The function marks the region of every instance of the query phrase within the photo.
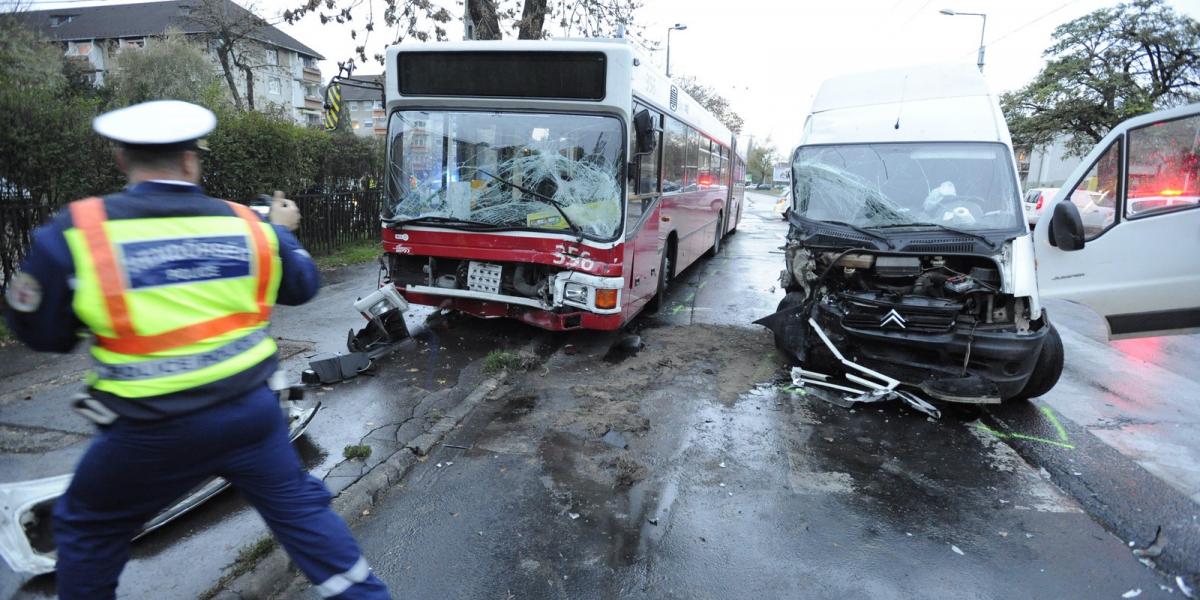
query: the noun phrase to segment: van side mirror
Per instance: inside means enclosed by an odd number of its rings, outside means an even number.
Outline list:
[[[654,134],[659,130],[656,126],[655,119],[648,110],[644,109],[637,112],[634,116],[634,126],[636,138],[636,146],[638,154],[646,154],[655,150],[657,140]]]
[[[1048,233],[1048,240],[1050,244],[1066,251],[1071,251],[1083,249],[1085,234],[1081,216],[1078,209],[1073,202],[1068,199],[1058,202],[1055,206]]]

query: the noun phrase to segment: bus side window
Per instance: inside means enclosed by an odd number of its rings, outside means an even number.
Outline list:
[[[659,190],[659,153],[661,149],[661,139],[656,139],[655,150],[649,153],[638,156],[636,170],[628,197],[626,212],[627,223],[626,228],[627,233],[631,234],[635,232],[645,211],[653,204]],[[661,116],[653,113],[657,127],[661,122]],[[635,113],[644,108],[640,105],[635,105]],[[661,138],[661,134],[655,133],[656,138]]]
[[[687,146],[687,127],[680,122],[668,117],[666,121],[666,141],[664,148],[662,171],[663,175],[663,193],[668,194],[682,191],[684,185],[685,171],[685,150]]]
[[[686,190],[694,190],[698,184],[697,179],[699,163],[700,135],[698,131],[689,127],[684,126],[686,134],[683,187]]]

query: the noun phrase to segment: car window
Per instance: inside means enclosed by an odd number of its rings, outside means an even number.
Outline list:
[[[1130,131],[1126,215],[1132,217],[1193,207],[1200,203],[1200,156],[1197,151],[1200,140],[1200,115],[1157,123]]]
[[[1115,209],[1120,180],[1121,152],[1121,138],[1117,138],[1104,152],[1091,167],[1085,176],[1064,200],[1069,198],[1078,209],[1084,226],[1085,240],[1092,240],[1112,226],[1115,220]]]

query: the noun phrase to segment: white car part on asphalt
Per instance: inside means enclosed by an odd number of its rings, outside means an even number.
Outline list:
[[[871,403],[898,399],[916,410],[935,418],[940,418],[941,414],[939,409],[912,393],[897,389],[900,384],[898,380],[863,366],[846,358],[834,345],[814,319],[809,318],[810,326],[818,335],[824,344],[842,364],[867,376],[863,377],[850,372],[843,373],[846,380],[860,385],[867,389],[860,389],[830,382],[831,376],[825,374],[794,367],[791,374],[794,385],[801,387],[808,385],[832,389],[855,395],[844,399],[848,404],[861,403]]]

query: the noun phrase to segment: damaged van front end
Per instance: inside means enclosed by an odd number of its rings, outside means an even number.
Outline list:
[[[941,401],[992,403],[1022,396],[1036,370],[1049,327],[1030,281],[1019,281],[1014,275],[1014,263],[1033,261],[1028,235],[996,242],[996,248],[978,240],[949,238],[935,231],[888,235],[886,243],[850,231],[813,222],[793,214],[781,281],[787,293],[777,312],[759,322],[774,330],[777,347],[813,371],[830,373],[840,370],[837,359],[813,329],[818,328],[841,353],[862,364]]]

